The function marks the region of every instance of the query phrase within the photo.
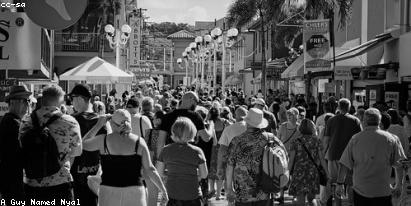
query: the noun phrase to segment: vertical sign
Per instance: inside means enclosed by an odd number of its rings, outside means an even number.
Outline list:
[[[130,54],[129,63],[130,67],[133,67],[140,66],[140,47],[140,19],[138,16],[134,16],[130,18],[130,22],[132,30],[129,42],[130,50]]]
[[[331,61],[329,60],[331,55],[330,50],[330,46],[329,19],[325,19],[323,20],[308,20],[304,21],[303,33],[304,49],[304,65],[305,73],[309,71],[313,72],[326,71],[331,70]]]

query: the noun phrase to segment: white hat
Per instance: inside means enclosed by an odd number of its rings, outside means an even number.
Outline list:
[[[261,128],[259,129],[266,128],[268,125],[268,121],[262,116],[264,115],[263,111],[255,108],[251,108],[248,113],[245,119],[244,119],[246,123],[250,125],[255,128]]]
[[[254,104],[256,104],[264,106],[266,105],[264,100],[261,98],[257,98],[254,102]]]

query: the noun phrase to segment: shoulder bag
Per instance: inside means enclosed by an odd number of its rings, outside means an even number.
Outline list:
[[[317,164],[309,151],[305,145],[301,140],[300,138],[297,138],[298,141],[302,146],[304,150],[307,154],[309,158],[316,168],[318,172],[319,177],[319,181],[320,185],[325,186],[327,185],[327,175],[324,168],[320,165]]]

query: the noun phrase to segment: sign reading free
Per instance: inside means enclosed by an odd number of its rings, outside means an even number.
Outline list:
[[[309,71],[313,72],[326,71],[331,70],[330,53],[330,36],[329,29],[330,21],[327,19],[320,20],[308,20],[304,21],[303,33],[304,49],[304,63],[305,73]]]

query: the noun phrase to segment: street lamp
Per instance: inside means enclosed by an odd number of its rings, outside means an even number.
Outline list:
[[[115,49],[116,49],[116,67],[120,69],[120,47],[125,46],[130,36],[131,30],[132,30],[130,26],[126,24],[125,24],[119,29],[114,28],[111,24],[107,24],[105,27],[106,37],[109,42],[110,48]]]
[[[223,45],[222,46],[222,74],[221,78],[222,84],[222,91],[224,94],[225,88],[224,82],[226,77],[225,65],[226,51],[226,46],[230,48],[234,44],[234,40],[235,40],[239,33],[239,32],[236,28],[232,28],[227,31],[226,35],[225,36],[223,32],[219,27],[215,28],[211,31],[211,37],[214,39],[215,43]],[[216,72],[217,74],[216,66],[216,62],[214,62],[214,82],[216,82]],[[229,50],[230,54],[230,61],[229,70],[231,73],[231,50]],[[218,45],[214,50],[214,56],[216,56],[216,50],[218,49]]]

